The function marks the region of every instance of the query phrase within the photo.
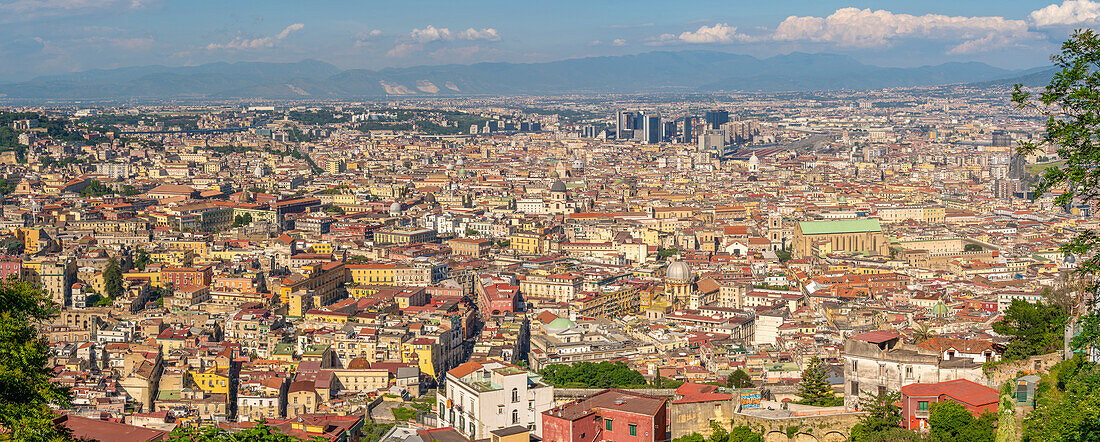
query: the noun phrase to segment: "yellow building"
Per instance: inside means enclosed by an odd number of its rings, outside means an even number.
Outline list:
[[[228,367],[219,367],[215,366],[203,371],[188,370],[188,373],[199,388],[208,393],[215,394],[228,394],[229,390],[230,380]]]
[[[435,362],[441,358],[439,346],[434,339],[428,338],[416,338],[402,343],[402,362],[407,363],[416,362],[422,372],[436,378]]]
[[[509,239],[510,243],[509,248],[521,254],[542,254],[549,250],[549,242],[544,239],[541,235],[530,232],[516,232],[511,235]]]
[[[171,241],[166,243],[166,245],[169,249],[176,250],[189,250],[199,257],[206,257],[208,252],[208,243],[205,241]]]

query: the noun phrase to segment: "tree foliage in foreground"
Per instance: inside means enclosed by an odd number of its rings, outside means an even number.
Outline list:
[[[802,373],[799,388],[800,404],[824,407],[838,406],[843,405],[843,398],[836,396],[831,386],[828,382],[825,367],[820,358],[815,356],[811,359]]]
[[[1012,301],[1002,320],[993,324],[993,329],[996,333],[1011,337],[1003,355],[1004,360],[1016,360],[1023,359],[1033,356],[1057,351],[1062,346],[1066,319],[1066,315],[1059,306],[1052,304],[1034,304],[1017,299]]]
[[[857,442],[874,440],[886,433],[896,432],[900,425],[902,416],[901,411],[897,404],[900,400],[900,393],[888,391],[873,395],[867,395],[860,398],[859,407],[866,414],[859,416],[859,422],[850,430],[850,440]]]
[[[278,429],[267,425],[262,420],[252,427],[238,432],[231,432],[215,427],[191,428],[178,428],[171,433],[168,440],[174,442],[296,442],[300,442],[301,439],[281,433]],[[319,437],[315,437],[311,440],[318,442],[327,440]]]
[[[1040,383],[1038,388],[1035,408],[1024,420],[1024,440],[1036,442],[1057,441],[1091,441],[1100,440],[1100,367],[1093,363],[1089,363],[1080,356],[1076,356],[1053,367],[1051,371]]]
[[[70,403],[68,390],[50,383],[51,370],[47,368],[48,347],[32,325],[53,317],[57,312],[48,294],[39,287],[25,281],[10,279],[0,282],[0,426],[11,432],[6,435],[10,440],[29,441],[57,441],[70,439],[70,433],[65,427],[55,426],[52,419],[56,417],[51,407],[65,408]]]
[[[539,373],[543,379],[552,385],[559,387],[590,388],[606,388],[636,386],[644,386],[647,382],[645,378],[641,373],[629,368],[625,363],[604,361],[598,363],[582,362],[571,365],[557,364],[546,365]]]
[[[1022,85],[1016,85],[1012,100],[1022,109],[1032,109],[1047,117],[1044,134],[1035,142],[1023,142],[1017,150],[1020,155],[1040,154],[1046,148],[1055,148],[1058,155],[1064,162],[1045,169],[1034,187],[1035,198],[1057,190],[1062,191],[1054,199],[1057,206],[1066,207],[1072,204],[1095,203],[1100,197],[1100,35],[1090,29],[1079,29],[1061,46],[1061,52],[1051,57],[1054,64],[1061,69],[1037,96],[1023,90]],[[1077,272],[1091,277],[1100,272],[1100,237],[1095,230],[1085,228],[1060,249],[1065,253],[1080,257]],[[1100,319],[1094,309],[1090,309],[1081,319],[1085,326],[1073,343],[1075,348],[1096,347],[1100,342]],[[1090,279],[1091,293],[1096,293],[1097,278]]]

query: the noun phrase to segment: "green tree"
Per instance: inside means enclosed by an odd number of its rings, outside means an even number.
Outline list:
[[[749,374],[742,369],[737,369],[729,374],[726,380],[726,386],[732,388],[752,388],[754,385]]]
[[[802,399],[798,402],[806,405],[823,406],[832,406],[839,405],[835,394],[827,380],[827,374],[821,359],[815,356],[811,359],[802,373],[801,380],[799,387],[799,395]]]
[[[1024,419],[1023,440],[1037,442],[1072,441],[1091,441],[1100,440],[1100,382],[1100,368],[1095,364],[1087,362],[1082,356],[1078,355],[1052,367],[1050,373],[1044,376],[1037,389],[1036,408]]]
[[[216,427],[192,428],[179,427],[171,433],[168,440],[174,442],[299,442],[300,439],[282,433],[276,428],[267,425],[263,420],[252,427],[238,432],[232,432]],[[313,438],[314,441],[327,440],[320,438]]]
[[[1012,379],[1003,384],[1000,395],[997,413],[998,417],[997,427],[996,442],[1020,442],[1021,430],[1017,424],[1015,413],[1015,402],[1014,391],[1015,383]]]
[[[103,272],[104,285],[107,296],[112,299],[118,298],[123,293],[123,280],[120,266],[117,258],[111,258],[108,262]]]
[[[898,428],[901,421],[901,409],[896,405],[900,400],[900,393],[891,391],[885,391],[874,395],[868,395],[860,399],[859,408],[866,413],[859,417],[859,422],[850,430],[851,440],[859,442],[869,440],[874,436]]]
[[[754,430],[748,426],[740,425],[730,430],[727,439],[728,442],[764,442],[763,434]]]
[[[152,261],[149,253],[143,249],[138,249],[135,254],[134,261],[134,266],[143,272],[145,268]]]
[[[993,324],[993,329],[996,333],[1011,337],[1003,356],[1005,360],[1017,360],[1027,358],[1031,356],[1053,352],[1062,346],[1066,316],[1059,306],[1050,304],[1034,304],[1017,299],[1013,301],[1001,321]]]
[[[1100,35],[1090,29],[1079,29],[1062,45],[1061,51],[1051,57],[1055,65],[1061,69],[1037,97],[1023,90],[1022,85],[1016,85],[1013,100],[1020,108],[1036,110],[1047,117],[1044,134],[1036,141],[1021,142],[1017,153],[1021,155],[1037,154],[1047,147],[1054,147],[1063,161],[1045,169],[1034,186],[1034,197],[1042,196],[1057,188],[1061,193],[1054,198],[1055,205],[1065,207],[1072,203],[1095,203],[1100,196]],[[1076,271],[1091,276],[1100,272],[1100,254],[1095,253],[1100,247],[1100,237],[1095,230],[1084,228],[1069,242],[1061,247],[1062,252],[1081,257]],[[1095,309],[1090,309],[1081,319],[1081,330],[1073,342],[1075,349],[1100,346],[1100,319]],[[1092,279],[1090,293],[1096,293],[1098,280]]]
[[[641,373],[631,369],[622,362],[614,362],[604,361],[599,363],[581,362],[572,365],[556,364],[547,365],[539,372],[547,383],[560,387],[595,388],[605,388],[639,386],[647,386],[647,381]]]
[[[53,423],[54,414],[50,406],[67,407],[69,403],[68,390],[52,384],[50,380],[52,373],[47,366],[49,351],[44,339],[37,334],[34,324],[52,318],[57,311],[50,298],[41,288],[21,280],[10,279],[0,282],[0,426],[10,432],[0,439],[27,441],[54,441],[71,439],[68,430]]]
[[[246,213],[242,214],[239,214],[234,217],[234,220],[231,226],[233,228],[244,226],[251,224],[253,220],[250,213]]]
[[[996,417],[992,414],[983,414],[980,418],[976,418],[962,405],[951,400],[945,400],[932,404],[929,416],[930,434],[933,440],[945,442],[956,441],[993,442],[994,438],[993,423]]]
[[[964,252],[980,252],[984,250],[982,246],[978,244],[971,243],[964,245]]]

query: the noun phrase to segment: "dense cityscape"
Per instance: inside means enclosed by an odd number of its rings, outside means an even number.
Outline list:
[[[220,29],[215,42],[187,49],[151,31],[149,41],[84,39],[81,46],[118,49],[118,60],[62,49],[64,37],[106,30],[124,37],[127,17],[145,17],[176,33],[178,4],[133,2],[127,6],[0,1],[0,62],[38,45],[58,58],[0,67],[0,441],[665,442],[1019,442],[1100,440],[1100,235],[1100,61],[1100,2],[1077,0],[978,17],[941,3],[954,16],[839,7],[829,16],[798,16],[741,30],[717,19],[614,25],[566,22],[546,5],[548,27],[495,3],[484,12],[516,18],[533,29],[428,25],[400,32],[354,27],[362,64],[324,44],[303,53],[296,38],[334,39],[331,28],[309,37],[317,22],[345,26],[327,10],[261,34]],[[100,18],[104,25],[53,31],[54,39],[12,37],[30,25]],[[549,31],[585,52],[569,52],[545,41],[517,43]],[[246,6],[206,7],[244,24]],[[748,18],[775,15],[768,5],[752,5]],[[429,17],[460,13],[442,3]],[[686,50],[694,44],[716,45],[721,51]],[[1042,49],[1055,55],[1028,66]],[[737,44],[755,55],[724,52]],[[264,23],[259,13],[240,29]]]

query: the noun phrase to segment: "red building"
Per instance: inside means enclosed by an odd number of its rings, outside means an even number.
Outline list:
[[[164,285],[172,284],[176,287],[191,286],[200,286],[205,287],[210,285],[212,281],[212,267],[207,266],[196,268],[166,268],[161,271],[161,284]]]
[[[18,280],[22,275],[22,262],[17,259],[12,259],[10,260],[4,260],[0,261],[0,278],[7,280],[11,276],[15,276]]]
[[[506,313],[515,312],[520,300],[519,286],[509,284],[505,282],[495,282],[489,285],[477,284],[477,290],[479,309],[483,318],[489,318],[493,316],[499,316]]]
[[[597,442],[604,441],[627,442],[664,442],[669,440],[668,406],[666,398],[641,394],[615,389],[608,389],[582,399],[556,407],[542,413],[543,438],[544,442]]]
[[[946,400],[950,400],[962,405],[975,416],[990,412],[996,412],[999,398],[999,391],[964,379],[935,383],[917,383],[901,387],[902,401],[903,426],[910,430],[921,430],[929,428],[928,419],[932,404]]]

